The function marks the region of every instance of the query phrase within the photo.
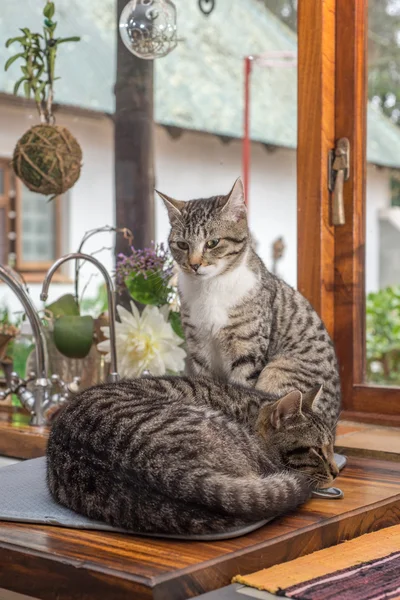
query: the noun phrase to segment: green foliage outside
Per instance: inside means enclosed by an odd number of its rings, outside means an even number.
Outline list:
[[[400,206],[400,176],[396,174],[396,176],[391,177],[391,205],[394,206]]]
[[[393,286],[368,295],[366,306],[367,317],[366,330],[367,358],[367,381],[371,383],[400,386],[400,286]]]

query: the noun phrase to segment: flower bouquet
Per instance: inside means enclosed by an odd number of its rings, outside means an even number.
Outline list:
[[[182,346],[185,342],[181,325],[175,273],[171,256],[162,244],[153,245],[140,251],[132,247],[129,255],[120,254],[116,265],[116,281],[118,292],[127,291],[132,299],[130,303],[131,312],[122,306],[117,304],[117,312],[120,321],[116,323],[116,341],[119,370],[122,377],[137,377],[143,374],[149,374],[157,376],[167,374],[178,374],[184,371],[186,353]],[[106,326],[101,328],[106,339],[97,345],[98,350],[106,353],[106,360],[110,361],[110,328]]]

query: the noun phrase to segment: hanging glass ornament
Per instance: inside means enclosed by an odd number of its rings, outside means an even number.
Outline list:
[[[177,45],[177,27],[176,8],[172,0],[131,0],[122,11],[119,23],[120,34],[123,42],[130,52],[140,58],[149,60],[165,56],[171,52]]]
[[[200,11],[207,16],[211,14],[215,7],[215,0],[198,0]]]

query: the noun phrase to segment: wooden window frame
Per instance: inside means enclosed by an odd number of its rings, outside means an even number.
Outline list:
[[[342,25],[337,34],[336,109],[336,135],[349,137],[352,148],[351,168],[352,176],[343,189],[346,209],[346,225],[335,229],[335,341],[341,365],[345,415],[349,418],[387,424],[400,425],[400,388],[373,385],[365,383],[366,365],[366,340],[365,333],[366,311],[365,273],[366,215],[366,142],[367,136],[366,117],[367,95],[367,0],[336,0]]]
[[[298,287],[322,317],[335,343],[340,365],[343,397],[343,417],[363,421],[400,426],[400,388],[365,384],[366,365],[365,312],[366,164],[367,51],[367,0],[321,0],[317,3],[300,0],[298,15],[299,67],[299,112],[297,173],[298,181]],[[351,146],[350,178],[344,185],[345,225],[332,227],[330,220],[331,200],[328,190],[328,152],[340,137],[348,137]]]
[[[13,176],[10,165],[10,159],[0,158],[0,164],[4,170],[4,182],[5,192],[3,196],[0,196],[0,205],[4,205],[7,210],[12,210],[11,203],[13,200],[16,215],[15,220],[15,225],[16,239],[14,243],[10,241],[16,256],[14,267],[21,274],[27,282],[41,282],[45,273],[53,263],[53,260],[36,262],[34,261],[23,261],[22,256],[22,243],[23,239],[22,224],[22,183],[17,177]],[[55,232],[55,260],[61,256],[62,252],[61,220],[62,216],[61,209],[61,198],[59,197],[52,202],[55,202],[54,224]],[[6,233],[7,237],[11,229],[9,225],[11,220],[7,219]],[[61,273],[57,276],[57,280],[69,280]]]

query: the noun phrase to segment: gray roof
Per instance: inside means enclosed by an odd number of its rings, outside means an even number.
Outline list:
[[[268,52],[297,50],[297,37],[291,30],[265,9],[259,0],[218,0],[214,12],[208,17],[202,16],[196,0],[174,0],[177,7],[179,35],[183,40],[169,56],[155,61],[155,121],[161,124],[237,138],[242,137],[243,107],[243,56]],[[63,78],[56,83],[56,102],[112,113],[114,109],[113,89],[115,77],[115,0],[57,0],[58,35],[81,35],[82,42],[60,46],[57,70]],[[295,68],[261,68],[254,65],[252,78],[251,139],[267,144],[295,148],[297,131],[297,85]],[[400,130],[370,104],[368,108],[368,161],[379,165],[400,168]],[[1,0],[0,27],[0,64],[4,64],[9,54],[2,44],[6,39],[17,34],[19,27],[27,26],[34,30],[41,26],[41,12],[45,0],[24,0],[23,5],[15,0]],[[0,67],[0,91],[11,93],[19,71],[15,63],[6,74]]]

